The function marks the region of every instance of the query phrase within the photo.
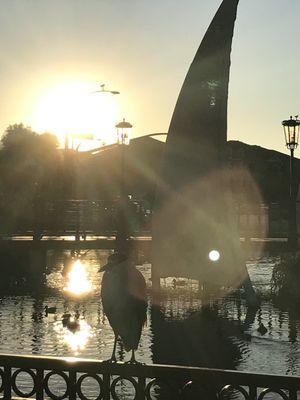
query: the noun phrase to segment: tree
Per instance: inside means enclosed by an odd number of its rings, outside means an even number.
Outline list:
[[[30,127],[26,127],[22,124],[15,124],[9,126],[5,131],[1,139],[0,158],[0,218],[1,222],[6,221],[6,228],[14,229],[18,226],[32,223],[34,218],[33,209],[37,210],[37,204],[42,204],[56,196],[59,191],[61,162],[61,156],[58,150],[58,142],[55,136],[49,133],[39,134],[33,131]]]

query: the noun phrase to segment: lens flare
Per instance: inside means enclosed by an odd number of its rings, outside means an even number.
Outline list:
[[[88,278],[88,274],[86,270],[86,267],[82,264],[80,260],[76,260],[67,276],[67,284],[64,290],[71,293],[72,294],[78,296],[89,293],[92,289],[92,286]]]
[[[220,259],[220,255],[219,251],[215,250],[213,250],[209,252],[209,256],[208,254],[210,260],[214,262],[218,261]]]

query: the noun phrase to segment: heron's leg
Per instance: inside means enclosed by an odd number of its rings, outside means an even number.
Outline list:
[[[142,365],[145,363],[138,362],[135,357],[135,350],[132,349],[132,355],[130,360],[125,363],[130,364],[137,364]]]
[[[130,363],[136,363],[135,355],[135,351],[136,350],[132,349],[132,355],[130,361]]]
[[[115,335],[114,342],[113,350],[112,355],[110,361],[112,362],[116,362],[117,360],[115,355],[117,342],[118,335]]]

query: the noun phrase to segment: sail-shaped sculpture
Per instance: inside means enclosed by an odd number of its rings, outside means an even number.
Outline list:
[[[168,133],[165,158],[162,173],[162,177],[168,188],[176,190],[187,183],[192,181],[213,168],[220,162],[224,153],[224,148],[227,138],[227,105],[231,47],[238,0],[224,0],[207,31],[191,65],[181,90],[172,118]]]
[[[238,0],[224,0],[209,27],[191,65],[183,85],[173,114],[168,133],[162,171],[158,188],[156,210],[153,227],[153,272],[152,277],[154,284],[158,277],[175,276],[195,278],[204,283],[215,283],[232,286],[239,285],[248,277],[240,251],[239,235],[232,217],[232,205],[228,201],[227,190],[229,185],[223,161],[227,136],[227,106],[231,47]]]

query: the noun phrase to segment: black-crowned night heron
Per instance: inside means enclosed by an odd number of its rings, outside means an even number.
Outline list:
[[[110,361],[116,362],[115,350],[118,337],[120,337],[124,345],[125,351],[132,351],[132,356],[130,362],[135,362],[135,350],[137,349],[140,339],[143,326],[146,320],[147,301],[146,300],[146,284],[143,275],[135,268],[134,264],[126,255],[116,253],[109,256],[108,263],[99,270],[104,272],[102,282],[101,295],[104,312],[114,332],[115,338],[113,351]]]

